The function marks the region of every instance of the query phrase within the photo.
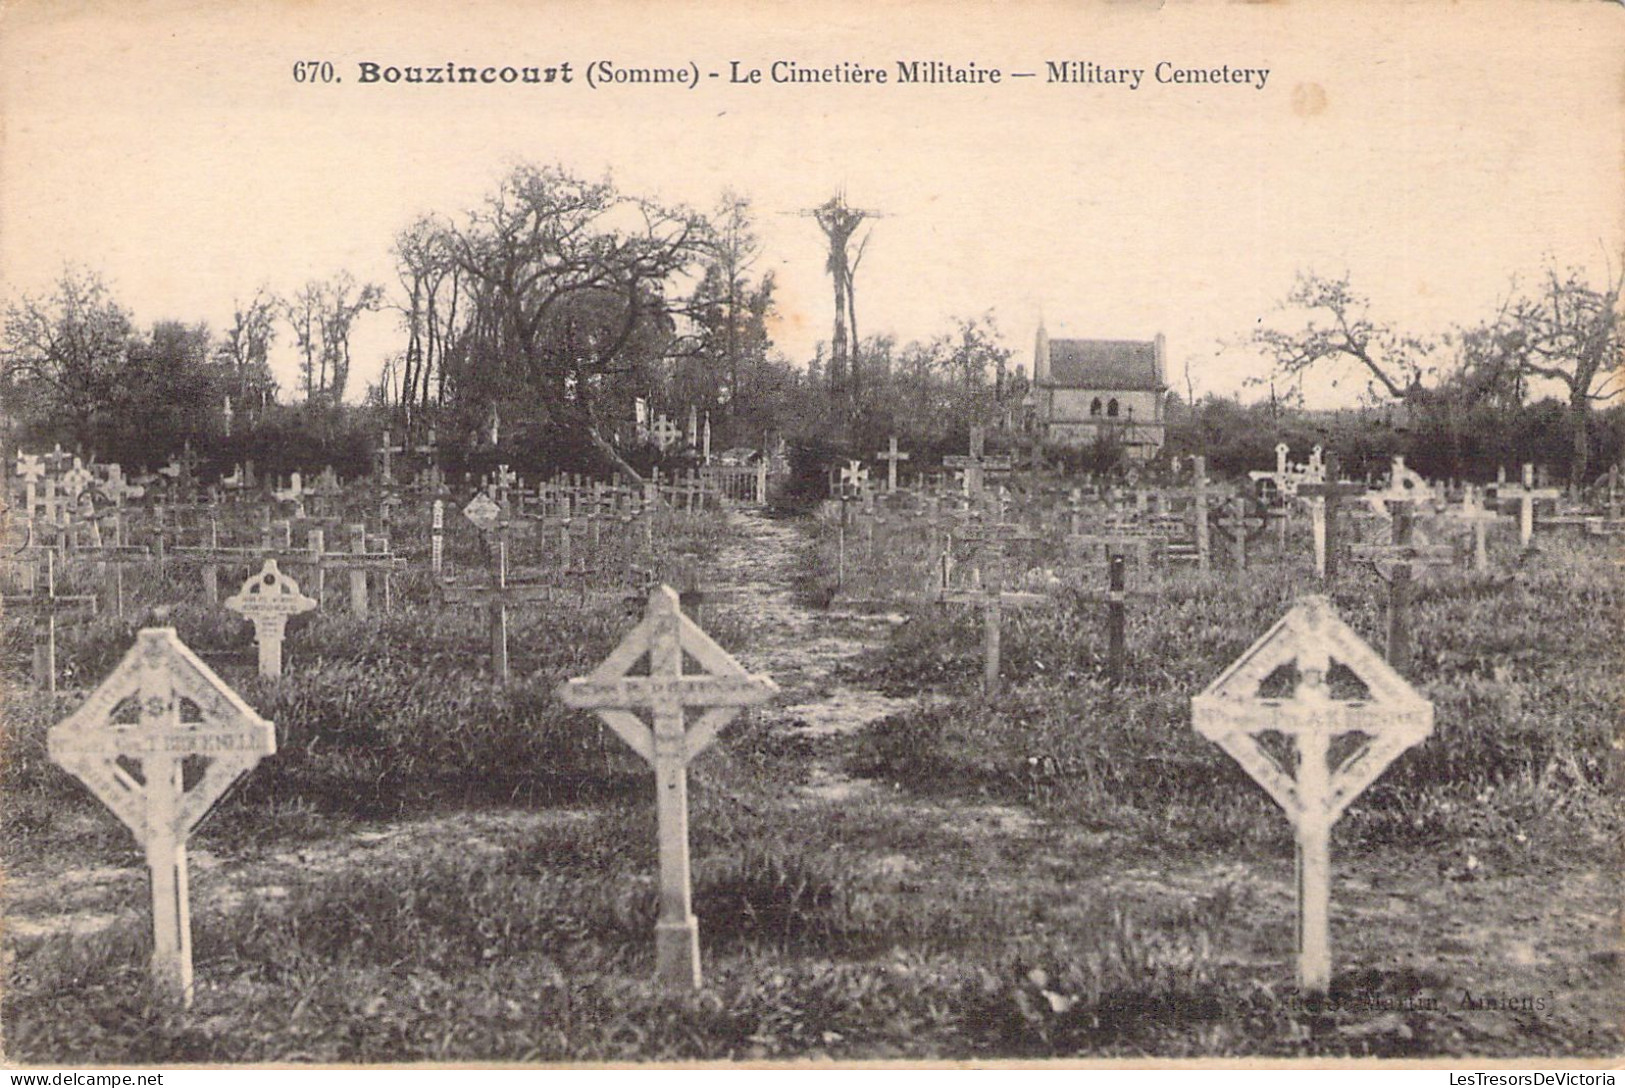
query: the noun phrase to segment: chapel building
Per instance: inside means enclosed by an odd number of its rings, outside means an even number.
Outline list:
[[[1128,458],[1147,461],[1155,456],[1165,442],[1166,353],[1164,336],[1159,332],[1153,340],[1050,339],[1041,321],[1036,338],[1030,420],[1036,436],[1047,445],[1087,446],[1103,436],[1122,441]]]

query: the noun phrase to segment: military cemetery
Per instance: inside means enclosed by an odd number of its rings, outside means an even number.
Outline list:
[[[389,229],[313,227],[267,196],[263,268],[226,261],[206,221],[142,211],[134,250],[183,233],[227,303],[144,294],[146,272],[76,249],[0,296],[0,1029],[7,1061],[49,1066],[1217,1061],[1616,1060],[1625,1047],[1619,874],[1625,516],[1621,237],[1512,251],[1466,295],[1458,239],[1410,238],[1318,173],[1284,193],[1206,172],[1147,115],[1156,172],[1122,149],[1036,149],[1031,169],[979,107],[964,106],[988,146],[955,143],[929,170],[900,131],[900,170],[853,172],[805,117],[764,145],[735,137],[699,189],[688,162],[715,139],[657,112],[632,125],[635,88],[622,86],[626,147],[545,162],[493,155],[484,175],[363,171]],[[1339,121],[1279,99],[1295,142]],[[960,199],[975,173],[1013,178],[1009,199]],[[1436,185],[1437,163],[1405,161],[1389,185]],[[287,185],[335,201],[360,209],[326,174]],[[154,282],[191,266],[164,249],[149,259]],[[624,148],[666,139],[660,173]],[[347,84],[314,88],[347,124]],[[1544,204],[1515,203],[1541,242]],[[1125,205],[1116,184],[1168,198]]]

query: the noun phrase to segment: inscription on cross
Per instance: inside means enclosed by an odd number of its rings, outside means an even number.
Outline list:
[[[144,849],[151,878],[154,949],[150,968],[159,993],[188,1006],[194,993],[185,843],[190,833],[234,783],[275,750],[275,727],[256,713],[167,628],[141,629],[133,648],[83,705],[47,733],[50,759],[87,786],[131,832]]]
[[[779,690],[768,676],[751,674],[681,612],[677,592],[663,584],[650,595],[644,618],[589,676],[570,680],[557,691],[561,701],[573,707],[592,710],[655,770],[660,868],[660,904],[656,930],[657,981],[670,990],[697,989],[701,983],[697,919],[693,916],[687,821],[687,766],[741,708],[769,701]],[[684,674],[685,654],[699,664],[702,673]],[[647,655],[648,676],[631,675],[631,670]],[[648,711],[653,724],[646,724],[634,711]],[[692,726],[686,720],[690,710],[701,711]]]
[[[318,607],[317,601],[302,594],[296,581],[279,571],[276,559],[266,559],[261,570],[244,582],[238,592],[223,603],[230,610],[236,612],[253,623],[258,651],[259,675],[271,678],[280,677],[282,670],[282,650],[287,619]]]
[[[1283,810],[1294,827],[1298,859],[1298,973],[1301,988],[1308,994],[1325,995],[1330,985],[1330,829],[1343,812],[1402,752],[1425,739],[1432,731],[1433,708],[1336,616],[1327,597],[1305,597],[1191,702],[1194,729],[1227,751]],[[1343,698],[1332,691],[1329,680],[1333,664],[1342,664],[1364,692]],[[1264,740],[1269,733],[1290,743],[1295,758],[1287,758]],[[1287,695],[1273,693],[1278,679],[1291,683]]]

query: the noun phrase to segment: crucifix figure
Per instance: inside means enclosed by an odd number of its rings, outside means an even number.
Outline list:
[[[741,708],[769,701],[779,690],[768,676],[751,674],[682,613],[676,591],[662,585],[651,594],[643,619],[589,676],[568,680],[557,693],[568,706],[593,710],[655,771],[660,873],[660,901],[656,932],[656,977],[663,987],[675,991],[698,989],[701,984],[697,918],[693,915],[688,835],[687,766]],[[647,676],[627,675],[645,656],[648,663]],[[702,672],[684,673],[685,655],[695,660]],[[647,711],[653,721],[648,725],[636,715],[637,710]],[[701,711],[691,726],[687,720],[689,710]]]

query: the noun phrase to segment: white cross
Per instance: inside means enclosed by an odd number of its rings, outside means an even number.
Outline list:
[[[126,825],[145,850],[151,881],[154,945],[152,972],[160,993],[187,1006],[191,1003],[193,984],[185,839],[229,788],[275,748],[275,726],[262,718],[183,644],[172,628],[143,628],[123,660],[81,706],[47,733],[50,758],[86,785]],[[206,761],[201,771],[183,775],[183,764],[190,756]],[[126,769],[131,761],[139,764],[139,780]]]
[[[657,979],[670,990],[697,989],[701,982],[697,921],[692,912],[687,822],[686,766],[743,707],[768,701],[779,689],[766,675],[752,675],[681,612],[677,592],[664,584],[651,592],[644,618],[589,676],[570,680],[557,691],[561,700],[572,707],[591,709],[655,769],[660,865],[660,907],[656,930]],[[648,676],[628,676],[630,669],[647,654]],[[685,654],[693,658],[704,672],[684,674]],[[691,727],[686,721],[687,710],[705,708]],[[651,712],[652,727],[632,712],[639,709]]]

